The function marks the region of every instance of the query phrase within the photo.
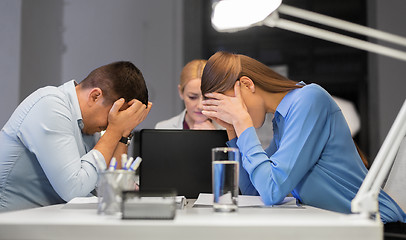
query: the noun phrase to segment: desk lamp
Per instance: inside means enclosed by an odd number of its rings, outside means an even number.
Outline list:
[[[402,46],[406,46],[406,38],[345,21],[320,14],[282,4],[281,0],[223,0],[213,3],[213,11],[211,19],[213,28],[220,32],[234,32],[250,28],[251,27],[264,25],[270,27],[276,27],[356,48],[406,61],[406,52],[383,46],[348,36],[280,18],[279,13],[303,19],[336,28],[397,44]],[[351,209],[352,213],[359,213],[361,217],[371,218],[380,221],[378,201],[378,195],[383,184],[389,173],[401,142],[406,134],[406,101],[405,101],[374,161],[355,198],[352,200]]]

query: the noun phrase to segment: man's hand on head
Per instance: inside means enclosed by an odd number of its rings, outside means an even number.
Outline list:
[[[133,104],[137,101],[140,102],[140,101],[136,99],[133,99],[126,103],[127,105],[127,107],[132,105]],[[148,102],[148,105],[142,104],[146,107],[145,108],[151,107],[149,106],[152,106],[152,103],[150,102]],[[123,110],[125,109],[121,109],[119,110]]]
[[[111,129],[114,131],[118,131],[124,136],[128,136],[135,127],[139,125],[143,121],[144,121],[148,114],[152,106],[152,102],[149,102],[147,107],[144,103],[143,105],[139,100],[134,99],[126,103],[122,97],[114,103],[109,113],[108,121],[108,125],[107,129]]]

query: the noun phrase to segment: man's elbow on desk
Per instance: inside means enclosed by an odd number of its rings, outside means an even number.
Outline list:
[[[79,197],[85,197],[89,196],[90,192],[95,188],[97,181],[97,174],[90,174],[82,168],[75,176],[73,176],[68,180],[63,183],[61,183],[59,189],[55,187],[54,187],[59,196],[65,201],[68,202],[74,198]]]

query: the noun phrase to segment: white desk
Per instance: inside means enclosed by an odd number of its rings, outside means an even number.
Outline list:
[[[111,216],[97,215],[95,204],[66,205],[62,204],[40,208],[4,213],[0,213],[0,239],[18,240],[31,239],[64,239],[75,240],[84,239],[88,240],[95,239],[99,240],[138,239],[196,239],[213,240],[218,239],[235,240],[242,239],[246,240],[255,239],[281,239],[285,240],[292,239],[326,239],[330,240],[337,239],[383,239],[383,228],[382,224],[372,221],[361,219],[354,216],[331,212],[308,206],[301,208],[240,208],[237,213],[214,213],[211,208],[188,208],[177,211],[175,220],[123,220],[118,217]]]

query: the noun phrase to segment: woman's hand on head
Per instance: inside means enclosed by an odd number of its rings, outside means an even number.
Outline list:
[[[203,101],[203,109],[202,113],[208,117],[215,120],[221,125],[227,129],[231,128],[226,124],[232,125],[238,137],[246,128],[253,126],[252,120],[248,112],[241,95],[240,84],[238,80],[234,86],[234,96],[228,96],[224,94],[218,93],[209,93],[205,95],[208,99]]]

